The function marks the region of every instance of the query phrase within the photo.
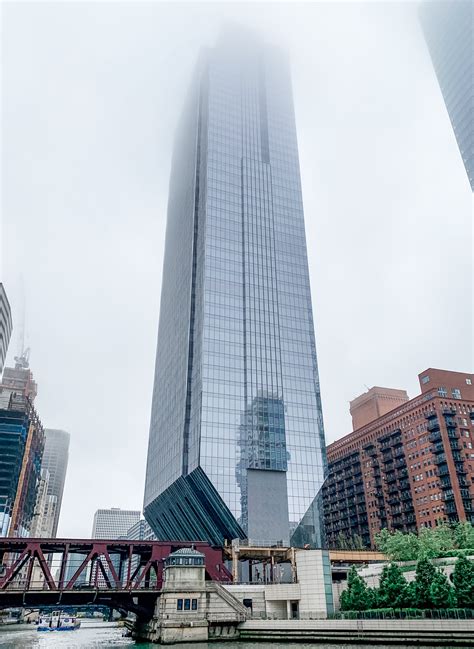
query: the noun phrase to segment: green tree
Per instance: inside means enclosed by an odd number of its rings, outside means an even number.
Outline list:
[[[367,590],[367,608],[370,609],[374,609],[378,608],[379,604],[378,603],[378,592],[376,588],[372,588],[368,587]]]
[[[460,522],[455,525],[453,533],[456,545],[459,549],[463,549],[474,548],[474,527],[471,523],[466,521],[467,522]]]
[[[456,606],[456,595],[454,589],[450,584],[444,572],[440,569],[436,570],[436,571],[430,586],[429,593],[432,604],[435,608],[452,608]]]
[[[411,608],[417,608],[416,586],[415,581],[410,581],[412,582],[408,582],[406,590],[406,607]]]
[[[362,538],[358,533],[351,538],[351,548],[349,549],[356,550],[362,550],[366,549],[366,547]]]
[[[350,596],[349,591],[350,590],[346,589],[340,593],[340,608],[342,611],[346,611],[351,610],[350,601]]]
[[[454,570],[452,574],[452,581],[454,585],[458,604],[460,607],[469,608],[474,608],[474,563],[464,556],[460,556],[456,562]]]
[[[349,547],[349,543],[348,539],[344,533],[343,532],[339,532],[339,533],[336,540],[336,549],[341,550],[346,550],[350,549]]]
[[[424,609],[433,607],[430,592],[430,588],[436,574],[436,569],[429,559],[425,557],[419,560],[416,567],[416,573],[414,583],[414,590],[411,591],[414,595],[414,605],[418,608]]]
[[[366,610],[369,606],[370,597],[369,591],[364,580],[357,572],[355,566],[352,566],[348,576],[348,588],[341,593],[340,602],[341,610],[355,610],[359,611]]]
[[[429,558],[434,558],[439,557],[442,552],[449,550],[454,549],[455,545],[455,536],[452,528],[445,524],[442,524],[432,529],[430,528],[422,528],[418,535],[419,545],[418,554],[418,558],[426,557]]]
[[[385,529],[375,535],[375,542],[377,549],[384,553],[393,561],[405,561],[416,560],[419,554],[420,544],[418,537],[412,533],[405,534],[399,531],[392,532]]]
[[[379,587],[377,594],[378,605],[383,608],[401,608],[407,605],[407,582],[401,570],[398,565],[394,563],[390,563],[383,568],[380,579]]]

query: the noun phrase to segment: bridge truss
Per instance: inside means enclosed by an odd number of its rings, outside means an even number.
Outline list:
[[[19,606],[37,607],[56,605],[103,605],[136,613],[143,617],[151,615],[163,583],[164,561],[172,552],[182,547],[189,546],[189,542],[171,542],[149,541],[0,538],[0,608]],[[207,578],[218,581],[232,581],[231,575],[224,565],[222,550],[197,541],[193,546],[205,555]]]

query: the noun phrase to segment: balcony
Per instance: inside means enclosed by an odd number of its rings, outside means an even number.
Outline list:
[[[443,464],[439,467],[438,471],[438,475],[441,476],[449,476],[449,470],[447,466],[447,464]]]
[[[443,415],[457,414],[455,413],[457,412],[455,408],[450,406],[446,406],[442,408],[442,411]]]
[[[432,420],[428,422],[427,427],[428,431],[432,431],[439,430],[440,427],[438,419],[434,420]]]
[[[425,418],[427,419],[431,419],[435,417],[437,417],[437,413],[435,410],[431,410],[425,413]]]
[[[435,464],[439,465],[444,464],[447,462],[446,455],[443,453],[441,453],[437,455],[434,460]]]
[[[460,450],[461,448],[461,447],[456,437],[452,438],[452,436],[449,441],[451,449],[454,450]]]
[[[457,514],[457,511],[456,506],[454,502],[449,502],[446,504],[446,508],[445,511],[449,514]]]
[[[453,417],[446,416],[445,419],[445,423],[446,427],[450,428],[454,428],[458,425],[457,424]]]
[[[439,453],[444,453],[444,445],[442,441],[440,441],[435,443],[434,443],[431,448],[431,451],[436,454]]]
[[[464,469],[464,464],[459,462],[455,462],[456,473],[459,475],[459,474],[463,475],[467,475],[467,472],[465,468]]]
[[[377,450],[375,446],[376,445],[371,444],[371,445],[366,447],[363,449],[366,455],[370,457],[376,456],[377,454]]]
[[[429,437],[429,441],[433,443],[437,442],[441,440],[442,440],[441,432],[438,430],[430,433]]]

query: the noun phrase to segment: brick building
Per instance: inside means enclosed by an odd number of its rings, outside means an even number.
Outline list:
[[[374,535],[383,528],[405,531],[415,531],[423,527],[434,527],[441,522],[474,521],[474,375],[435,369],[429,369],[419,375],[421,394],[409,401],[405,391],[382,388],[373,388],[350,403],[355,431],[327,446],[329,474],[323,489],[325,525],[329,547],[336,547],[348,539],[359,537],[366,546],[373,545]]]

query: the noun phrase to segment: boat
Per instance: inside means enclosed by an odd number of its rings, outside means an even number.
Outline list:
[[[54,611],[50,614],[45,614],[40,616],[37,629],[38,632],[59,631],[72,631],[78,629],[81,623],[76,617],[62,611]]]

